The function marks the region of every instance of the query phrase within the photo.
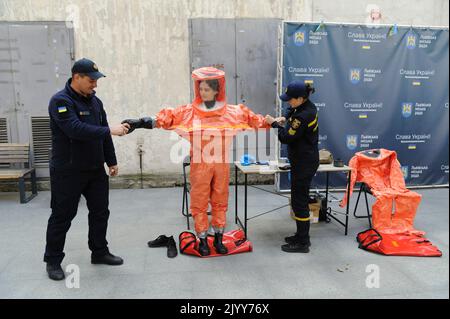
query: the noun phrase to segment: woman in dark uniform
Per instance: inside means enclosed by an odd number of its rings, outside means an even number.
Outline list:
[[[285,238],[286,244],[281,247],[284,252],[291,252],[308,253],[310,244],[309,232],[310,226],[309,195],[310,185],[319,165],[318,138],[318,121],[317,108],[309,99],[310,94],[314,93],[314,89],[309,85],[299,81],[292,81],[287,87],[285,93],[280,96],[280,99],[288,103],[290,106],[287,110],[284,117],[277,118],[267,115],[266,120],[272,127],[278,129],[278,137],[281,143],[288,145],[288,156],[291,166],[291,195],[292,217],[296,222],[297,228],[296,234]]]

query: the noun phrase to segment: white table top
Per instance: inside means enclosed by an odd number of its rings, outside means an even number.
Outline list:
[[[289,170],[282,170],[278,168],[278,163],[272,163],[275,165],[262,165],[252,164],[247,166],[243,166],[239,161],[234,163],[241,172],[245,174],[273,174],[285,172],[289,172]],[[317,172],[344,172],[352,170],[350,167],[345,165],[342,167],[334,167],[333,164],[320,164]],[[279,164],[282,166],[286,165],[286,163]]]

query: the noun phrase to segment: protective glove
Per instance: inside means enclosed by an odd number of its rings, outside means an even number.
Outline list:
[[[145,118],[135,119],[127,119],[121,122],[122,124],[126,123],[129,124],[130,128],[127,134],[129,134],[135,130],[136,129],[141,128],[152,129],[154,126],[155,122],[153,118],[149,117],[143,117]]]

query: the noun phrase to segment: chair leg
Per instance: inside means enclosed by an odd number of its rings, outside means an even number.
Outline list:
[[[186,192],[186,188],[184,184],[183,188],[182,203],[182,215],[185,216],[186,216],[185,211],[185,204]]]
[[[183,168],[183,175],[184,179],[183,188],[182,205],[182,215],[185,216],[186,216],[185,211],[185,201],[187,189],[186,172],[184,165]]]
[[[369,205],[368,203],[367,192],[364,191],[365,199],[366,202],[367,216],[369,223],[370,228],[372,228],[371,220],[371,216],[372,216],[370,213]]]
[[[186,189],[185,197],[185,201],[186,209],[185,213],[187,221],[187,229],[190,230],[190,225],[189,216],[190,218],[189,209],[189,205],[188,194],[188,190]]]
[[[364,184],[361,184],[360,190],[359,191],[358,196],[353,214],[355,218],[368,218],[370,228],[372,228],[371,220],[371,216],[368,202],[367,193],[365,189],[364,188]],[[360,200],[361,192],[364,192],[367,214],[366,216],[356,215],[356,212],[359,201]]]
[[[361,216],[356,215],[356,213],[357,209],[361,194],[362,190],[362,186],[361,186],[359,191],[358,194],[357,200],[355,206],[353,214],[355,218],[361,218]]]
[[[188,194],[190,192],[188,191],[186,183],[183,186],[182,206],[182,215],[186,217],[187,223],[187,228],[189,231],[190,227],[189,218],[190,217],[189,210]]]
[[[185,168],[183,167],[184,184],[183,185],[183,194],[182,211],[182,215],[185,216],[189,216],[188,197],[189,192],[187,183],[186,172]]]
[[[186,217],[187,225],[187,229],[190,230],[190,223],[189,218],[192,214],[189,214],[189,200],[188,202],[189,192],[187,180],[186,166],[190,165],[188,164],[183,163],[183,176],[184,180],[183,189],[182,208],[182,215]]]

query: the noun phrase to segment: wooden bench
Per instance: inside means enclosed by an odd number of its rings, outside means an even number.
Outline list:
[[[31,167],[30,144],[25,144],[0,143],[0,180],[18,180],[19,184],[20,203],[26,203],[28,202],[37,195],[37,186],[35,169]],[[32,194],[27,197],[25,187],[25,177],[30,174],[31,182],[31,188]]]

